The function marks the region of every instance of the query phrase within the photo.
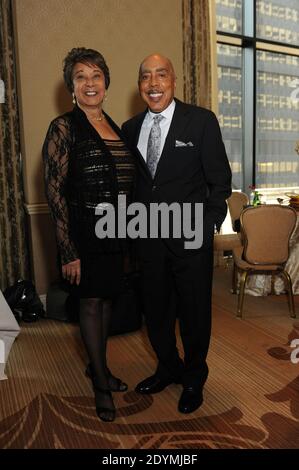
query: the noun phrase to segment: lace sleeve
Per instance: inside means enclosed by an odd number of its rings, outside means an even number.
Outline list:
[[[44,173],[46,194],[52,217],[56,227],[56,236],[62,264],[66,264],[78,258],[78,254],[69,234],[69,218],[67,202],[65,196],[66,180],[68,171],[69,151],[71,143],[70,123],[66,118],[61,117],[52,121],[48,130],[42,150],[44,166]]]

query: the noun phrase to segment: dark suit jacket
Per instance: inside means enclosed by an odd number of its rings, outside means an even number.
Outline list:
[[[214,224],[219,230],[227,211],[226,199],[231,195],[231,172],[221,135],[219,125],[214,113],[206,109],[184,103],[176,99],[176,105],[172,121],[158,165],[154,179],[152,179],[144,159],[136,149],[142,124],[147,111],[141,113],[124,123],[122,127],[123,132],[129,146],[137,156],[137,163],[138,173],[136,185],[136,200],[142,202],[147,205],[151,202],[165,202],[169,204],[173,202],[186,203],[202,202],[204,206],[204,246],[208,246],[213,238]],[[180,256],[184,252],[182,240],[165,240],[173,252]],[[176,141],[182,142],[189,145],[179,147]],[[184,250],[190,252],[195,250]]]

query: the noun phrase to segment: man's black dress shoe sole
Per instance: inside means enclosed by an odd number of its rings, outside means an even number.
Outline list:
[[[183,391],[178,404],[178,411],[185,414],[191,413],[195,411],[202,405],[203,401],[203,399],[202,388],[186,387]]]
[[[136,386],[135,391],[140,394],[153,394],[158,393],[162,391],[168,386],[173,383],[180,383],[179,381],[169,380],[163,380],[158,377],[154,375],[152,376],[147,378],[141,382]]]

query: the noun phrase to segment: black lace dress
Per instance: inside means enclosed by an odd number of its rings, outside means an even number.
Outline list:
[[[108,203],[114,206],[117,221],[117,204],[119,195],[126,196],[126,204],[129,205],[134,181],[135,169],[132,155],[121,138],[121,132],[114,122],[105,114],[106,118],[116,133],[120,136],[120,140],[103,140],[87,119],[85,113],[76,106],[74,110],[59,117],[52,121],[48,130],[43,147],[43,155],[46,193],[51,213],[55,223],[57,243],[62,265],[79,258],[81,262],[81,282],[76,290],[79,297],[97,297],[106,298],[115,296],[120,291],[123,269],[123,255],[126,248],[126,241],[117,237],[100,239],[96,236],[95,227],[99,217],[95,212],[96,206],[101,203]]]

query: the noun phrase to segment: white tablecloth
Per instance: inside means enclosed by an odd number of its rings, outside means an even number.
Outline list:
[[[290,242],[290,255],[286,265],[285,269],[289,274],[292,280],[293,293],[299,296],[299,211],[297,217],[297,221],[295,229],[291,237]],[[256,296],[260,296],[267,295],[271,292],[271,275],[252,275],[247,278],[245,293]],[[279,276],[280,277],[276,276],[274,285],[275,293],[277,295],[285,292],[285,287],[283,279]]]
[[[4,297],[0,290],[0,380],[6,379],[5,370],[5,366],[7,362],[10,351],[14,341],[18,334],[19,334],[20,328],[15,318]]]

